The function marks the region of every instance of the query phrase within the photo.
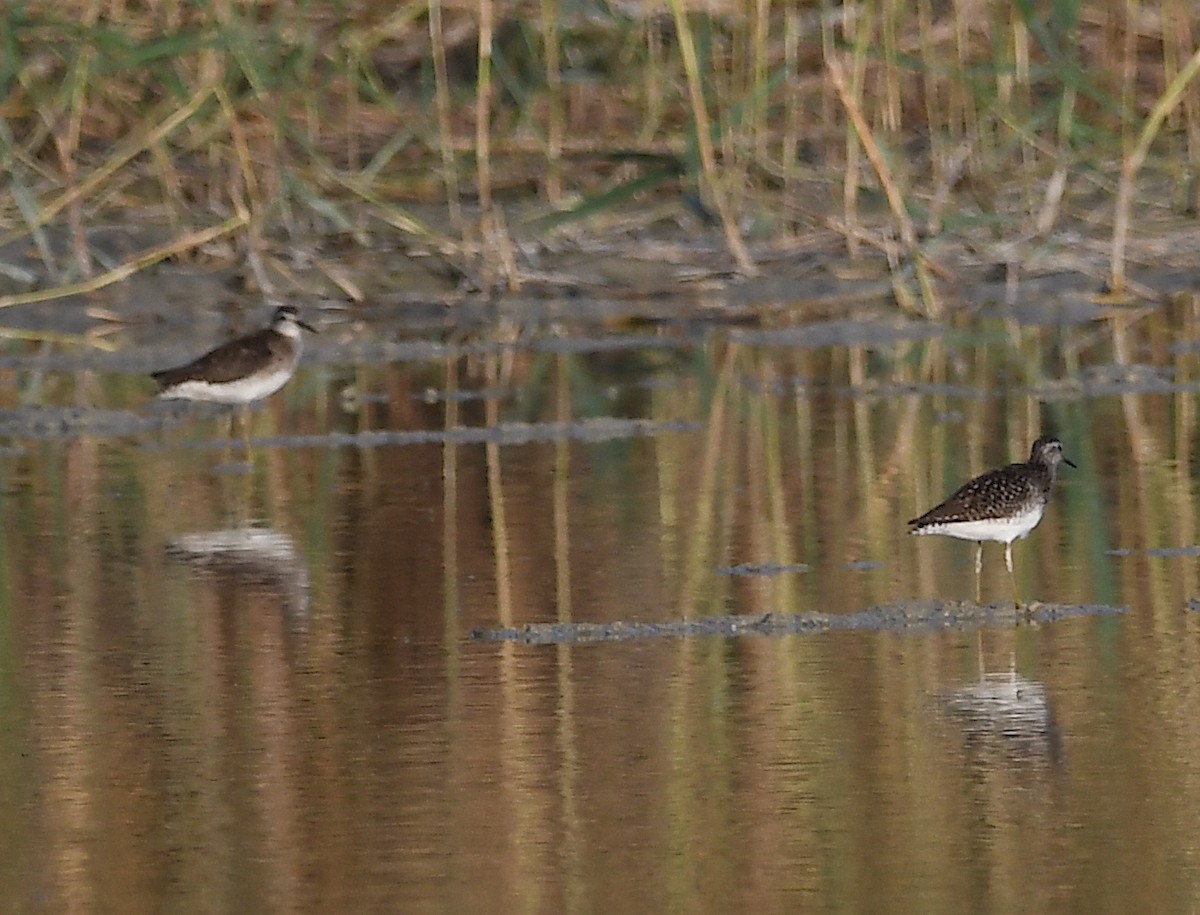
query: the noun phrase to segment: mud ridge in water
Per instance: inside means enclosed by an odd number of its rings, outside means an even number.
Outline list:
[[[720,575],[755,577],[757,576],[766,577],[790,573],[807,573],[811,567],[804,563],[791,563],[787,564],[771,563],[753,563],[747,562],[735,565],[718,567],[715,571]]]
[[[608,417],[570,422],[533,423],[513,422],[492,426],[462,427],[438,430],[383,430],[354,433],[333,433],[252,438],[249,443],[252,448],[372,447],[445,443],[463,444],[494,443],[502,445],[519,445],[540,442],[570,441],[594,443],[628,438],[649,437],[670,433],[695,431],[702,425],[691,421],[622,420]],[[144,450],[154,451],[181,448],[204,450],[218,450],[228,447],[228,440],[218,439],[178,444],[145,443]]]
[[[1074,605],[1033,602],[1018,609],[1010,603],[981,605],[963,601],[911,600],[870,607],[854,613],[839,615],[812,613],[769,613],[757,615],[728,615],[658,622],[566,623],[532,623],[517,627],[475,629],[470,634],[471,640],[517,642],[529,644],[573,644],[701,635],[720,636],[811,634],[847,630],[911,633],[958,629],[969,630],[986,627],[1010,627],[1024,623],[1046,623],[1075,617],[1123,614],[1129,608],[1095,604]]]
[[[70,438],[86,435],[100,437],[116,437],[135,434],[182,422],[186,418],[178,410],[170,413],[161,410],[157,415],[141,415],[130,410],[83,407],[28,407],[0,410],[0,436],[33,439],[53,439]]]

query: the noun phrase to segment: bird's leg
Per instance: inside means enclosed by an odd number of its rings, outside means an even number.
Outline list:
[[[981,603],[981,585],[982,555],[983,545],[982,541],[977,541],[976,545],[977,547],[975,561],[975,604]]]
[[[1011,591],[1014,603],[1014,608],[1019,611],[1020,609],[1020,603],[1017,591],[1017,587],[1013,568],[1012,553],[1011,549],[1012,543],[1010,540],[1006,545],[1006,551],[1005,555],[1006,561],[1006,565],[1010,579]]]
[[[218,431],[224,434],[222,436],[224,442],[222,450],[224,461],[227,463],[233,460],[234,456],[233,452],[234,450],[233,437],[234,431],[232,414],[218,416]]]

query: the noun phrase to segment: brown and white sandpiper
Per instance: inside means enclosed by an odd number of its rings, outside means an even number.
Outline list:
[[[277,392],[294,374],[302,352],[301,328],[315,333],[311,326],[300,319],[294,306],[284,305],[275,309],[270,325],[250,334],[228,341],[185,365],[152,373],[160,388],[158,396],[164,399],[180,399],[238,405],[243,406]]]
[[[937,506],[908,522],[914,535],[939,534],[976,542],[976,591],[978,600],[983,541],[1005,542],[1005,561],[1011,579],[1013,572],[1012,541],[1026,537],[1040,522],[1054,487],[1058,465],[1063,462],[1072,467],[1077,466],[1064,456],[1062,442],[1054,436],[1042,436],[1033,443],[1029,460],[989,471],[967,482]]]

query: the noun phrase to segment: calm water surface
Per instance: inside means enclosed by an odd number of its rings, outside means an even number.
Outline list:
[[[12,437],[0,459],[3,560],[0,577],[0,893],[5,911],[372,912],[1194,911],[1200,895],[1200,633],[1195,465],[1198,301],[1186,297],[1154,314],[1067,327],[1024,327],[975,317],[947,327],[875,326],[867,339],[842,322],[812,322],[774,331],[665,329],[600,345],[579,332],[427,358],[347,364],[319,343],[295,382],[252,417],[253,460],[245,467],[213,418],[125,436]],[[905,523],[973,474],[1020,457],[1042,430],[1058,432],[1072,460],[1044,522],[1014,550],[1021,599],[1128,608],[1124,614],[982,630],[843,632],[773,638],[666,638],[580,646],[479,642],[475,628],[550,622],[666,621],[718,613],[850,612],[912,598],[971,599],[974,547],[961,541],[907,537]],[[39,381],[39,403],[144,408],[148,384],[65,372]],[[988,545],[982,586],[985,602],[1009,598],[1001,546]],[[27,401],[30,376],[18,368],[0,378],[3,404]]]

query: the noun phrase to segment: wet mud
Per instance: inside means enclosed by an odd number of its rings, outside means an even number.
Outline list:
[[[1034,602],[1017,608],[1012,602],[982,605],[962,601],[914,600],[875,606],[847,614],[831,615],[816,613],[769,613],[758,615],[723,615],[663,622],[558,623],[532,623],[517,627],[480,628],[470,632],[473,641],[503,641],[530,644],[571,644],[696,636],[775,636],[850,631],[872,631],[900,633],[924,633],[941,630],[972,630],[982,628],[1009,628],[1024,624],[1044,624],[1077,617],[1118,615],[1127,612],[1127,608],[1102,605],[1072,605]]]

